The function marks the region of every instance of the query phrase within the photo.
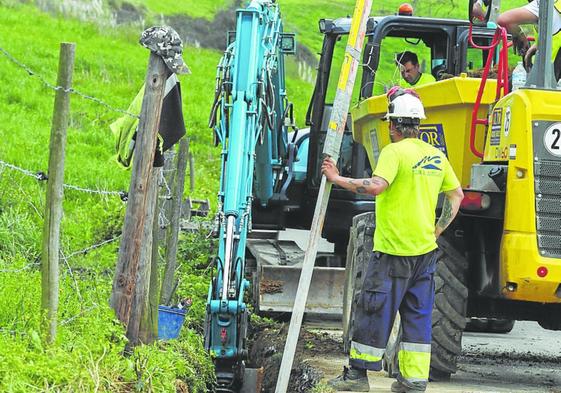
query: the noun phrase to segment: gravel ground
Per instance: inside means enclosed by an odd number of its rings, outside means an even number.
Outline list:
[[[451,393],[460,392],[550,392],[561,393],[561,332],[544,330],[536,322],[517,322],[512,332],[507,334],[465,333],[463,341],[464,352],[460,360],[459,370],[448,383],[430,383],[427,392]],[[346,357],[338,353],[322,354],[318,357],[311,353],[303,357],[311,365],[321,370],[324,374],[324,378],[328,379],[337,375],[346,363]],[[392,381],[382,372],[370,372],[369,376],[372,392],[389,392]],[[330,334],[334,340],[340,340],[341,332],[335,331]]]

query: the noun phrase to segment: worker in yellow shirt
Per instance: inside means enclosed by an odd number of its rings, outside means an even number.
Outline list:
[[[428,384],[431,355],[432,315],[435,293],[435,273],[437,258],[437,239],[453,220],[459,209],[463,196],[461,185],[444,153],[418,138],[421,119],[426,119],[423,104],[414,90],[395,86],[388,93],[388,110],[385,119],[389,121],[389,136],[392,142],[381,150],[372,178],[355,179],[341,176],[335,162],[327,157],[322,164],[322,172],[330,182],[354,193],[376,197],[375,211],[376,221],[372,254],[365,274],[361,293],[357,301],[348,367],[344,367],[342,374],[327,383],[337,391],[370,392],[367,370],[380,371],[389,336],[398,310],[401,316],[402,336],[399,354],[399,374],[390,389],[393,393],[425,392]],[[441,217],[436,221],[436,206],[441,192],[444,196]]]
[[[416,54],[410,51],[403,51],[405,52],[398,53],[395,58],[396,64],[399,68],[401,73],[401,77],[399,85],[404,88],[418,87],[422,85],[437,81],[430,73],[421,73],[418,58]]]

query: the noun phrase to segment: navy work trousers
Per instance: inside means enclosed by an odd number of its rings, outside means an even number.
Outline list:
[[[432,310],[434,301],[434,273],[436,269],[437,249],[419,256],[396,256],[374,252],[369,263],[355,314],[354,331],[351,344],[350,365],[357,368],[376,370],[382,370],[382,359],[397,311],[401,312],[402,338],[398,357],[400,365],[400,380],[414,384],[426,384],[430,366],[430,353]]]

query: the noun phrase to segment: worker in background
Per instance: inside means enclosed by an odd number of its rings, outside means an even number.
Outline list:
[[[382,149],[372,178],[357,179],[340,176],[337,168],[329,157],[322,164],[322,171],[329,181],[354,193],[375,196],[376,229],[374,235],[374,249],[368,265],[354,321],[355,330],[351,342],[349,368],[344,367],[342,375],[329,381],[329,385],[339,391],[369,392],[367,370],[382,370],[382,359],[397,311],[400,311],[403,335],[399,355],[400,373],[391,388],[391,392],[410,392],[425,391],[428,382],[431,352],[431,318],[435,292],[434,275],[437,259],[437,247],[436,240],[452,221],[457,213],[464,193],[444,153],[418,138],[420,120],[425,118],[423,105],[413,90],[394,87],[388,93],[389,106],[386,118],[389,122],[389,130],[392,143]],[[438,196],[442,191],[445,195],[441,216],[435,226],[435,212]]]
[[[532,58],[535,54],[537,50],[537,45],[530,46],[527,39],[520,26],[523,24],[537,24],[539,15],[539,0],[534,0],[525,5],[505,12],[499,15],[497,19],[497,23],[505,28],[512,36],[514,50],[524,58],[524,64],[527,70],[532,66]],[[552,60],[554,63],[554,73],[557,80],[561,78],[561,42],[561,0],[554,0],[554,11],[552,21]]]
[[[410,51],[404,51],[404,52],[396,54],[395,60],[398,67],[399,67],[402,79],[400,79],[399,85],[405,88],[418,87],[422,85],[437,81],[430,73],[421,73],[418,58],[416,54]]]

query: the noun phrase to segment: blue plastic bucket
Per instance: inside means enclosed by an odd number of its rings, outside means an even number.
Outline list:
[[[187,310],[160,305],[158,309],[159,310],[158,317],[158,338],[162,340],[174,339],[178,337],[182,326],[184,322]]]

